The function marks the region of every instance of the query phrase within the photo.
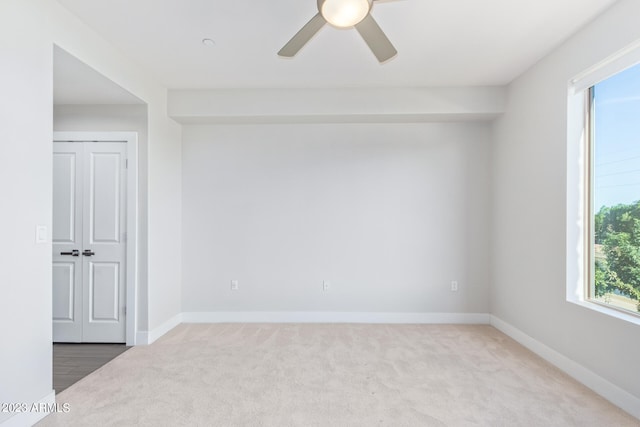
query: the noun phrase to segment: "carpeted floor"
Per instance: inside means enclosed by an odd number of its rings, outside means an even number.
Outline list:
[[[640,426],[640,422],[589,390],[490,326],[432,325],[195,324],[179,326],[151,346],[133,348],[57,396],[57,403],[69,403],[70,412],[49,415],[39,426],[391,426],[618,426]]]

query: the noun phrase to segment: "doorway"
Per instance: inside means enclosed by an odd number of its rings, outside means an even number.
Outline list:
[[[135,344],[136,294],[137,136],[132,132],[55,132],[54,136],[53,171],[53,227],[52,231],[53,263],[53,341],[80,343],[120,343]]]

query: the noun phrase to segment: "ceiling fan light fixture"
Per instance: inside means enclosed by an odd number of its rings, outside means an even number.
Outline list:
[[[340,28],[345,28],[352,27],[356,25],[366,18],[372,6],[372,0],[324,0],[321,5],[320,12],[326,21],[333,26]]]
[[[374,0],[316,0],[318,11],[285,45],[278,53],[279,56],[290,58],[296,55],[327,23],[337,28],[355,28],[381,64],[396,56],[397,51],[370,13]]]

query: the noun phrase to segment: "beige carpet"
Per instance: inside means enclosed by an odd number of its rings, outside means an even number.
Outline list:
[[[202,324],[179,326],[151,346],[133,348],[59,395],[57,403],[70,403],[70,412],[50,415],[39,426],[443,426],[640,426],[640,422],[573,380],[490,326],[408,325]]]

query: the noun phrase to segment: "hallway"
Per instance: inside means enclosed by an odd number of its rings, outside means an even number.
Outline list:
[[[67,388],[104,365],[130,348],[122,344],[84,344],[62,343],[53,343],[53,387],[57,394],[58,394]]]

